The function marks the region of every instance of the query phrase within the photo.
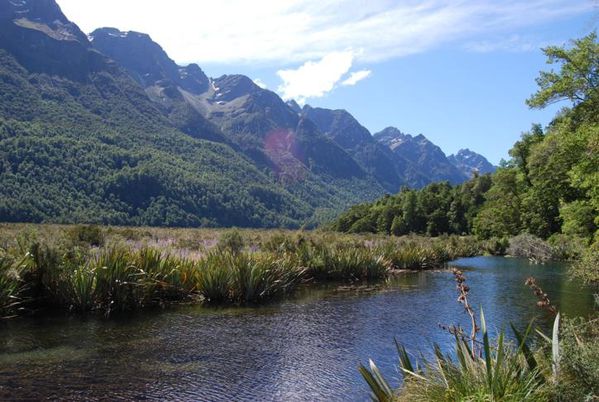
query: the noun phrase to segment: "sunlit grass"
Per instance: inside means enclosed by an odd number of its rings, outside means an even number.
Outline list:
[[[391,271],[399,269],[426,269],[440,267],[451,258],[475,254],[481,250],[480,244],[469,238],[450,237],[435,239],[416,237],[395,238],[378,235],[350,235],[327,232],[244,230],[168,229],[41,225],[0,225],[0,305],[3,315],[14,315],[18,309],[29,308],[33,310],[51,307],[82,313],[96,311],[106,314],[189,301],[193,302],[243,304],[261,303],[290,294],[301,282],[330,281],[357,281],[385,279]]]

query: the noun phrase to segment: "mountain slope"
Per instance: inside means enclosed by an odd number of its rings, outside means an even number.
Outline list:
[[[458,184],[465,181],[469,178],[448,160],[446,156],[440,148],[428,140],[422,134],[415,136],[408,135],[393,127],[389,127],[373,136],[377,141],[392,150],[398,160],[403,161],[406,171],[406,175],[412,180],[410,181],[419,183],[419,187],[431,183],[441,181],[448,181],[452,184]]]
[[[92,222],[119,224],[188,226],[193,225],[298,226],[312,215],[312,208],[285,190],[227,145],[196,139],[177,130],[138,84],[116,64],[92,48],[86,37],[62,15],[56,5],[49,1],[31,4],[49,6],[29,9],[31,14],[20,13],[23,2],[2,0],[1,4],[0,99],[0,221]],[[18,19],[3,18],[7,15],[18,15]],[[39,52],[39,45],[48,51]]]
[[[344,110],[333,110],[321,108],[313,108],[306,104],[302,111],[302,115],[313,121],[320,130],[355,159],[365,171],[372,175],[388,192],[397,192],[402,184],[408,184],[402,176],[401,170],[394,161],[394,156],[390,150],[376,141],[367,129],[360,124],[351,114]]]

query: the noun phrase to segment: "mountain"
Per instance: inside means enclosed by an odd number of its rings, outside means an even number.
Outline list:
[[[149,35],[101,27],[87,36],[64,15],[54,0],[0,0],[0,221],[55,222],[65,223],[82,222],[127,225],[286,227],[312,226],[333,216],[350,205],[398,191],[401,186],[421,187],[435,180],[461,181],[467,177],[449,163],[440,149],[422,137],[400,136],[388,141],[390,133],[374,136],[346,111],[303,107],[293,101],[285,102],[276,93],[259,87],[247,76],[232,74],[210,79],[196,63],[179,67]]]
[[[1,1],[0,6],[0,150],[0,221],[56,222],[93,222],[111,224],[187,226],[213,225],[266,226],[298,226],[315,214],[312,207],[280,186],[277,181],[226,144],[195,138],[176,128],[158,103],[151,99],[129,72],[94,48],[77,26],[67,20],[53,1]]]
[[[351,114],[344,110],[333,110],[322,108],[315,108],[305,105],[302,111],[302,115],[313,121],[323,133],[347,152],[359,163],[364,170],[370,174],[384,187],[386,191],[394,193],[404,184],[411,184],[404,180],[402,168],[395,163],[393,153],[386,147],[378,143],[367,129],[360,124]]]
[[[404,161],[406,171],[406,175],[410,180],[420,185],[415,187],[421,187],[426,184],[441,181],[447,181],[453,184],[459,184],[470,178],[459,169],[451,163],[441,149],[421,134],[416,136],[405,134],[393,127],[389,127],[376,134],[373,137],[380,143],[387,147],[396,155],[397,159]]]
[[[448,160],[468,177],[470,177],[475,173],[482,174],[493,173],[497,168],[489,162],[485,157],[468,149],[460,149],[457,154],[448,156]]]
[[[131,32],[122,32],[112,28],[103,28],[93,32],[90,36],[96,49],[125,67],[132,77],[144,87],[148,95],[159,104],[176,105],[180,109],[191,109],[219,130],[230,144],[240,151],[261,169],[274,176],[286,189],[314,207],[338,210],[341,206],[380,195],[385,191],[347,152],[326,136],[308,119],[298,114],[298,105],[293,102],[286,103],[275,93],[257,86],[250,78],[242,75],[226,75],[210,80],[202,74],[200,81],[203,85],[195,85],[191,88],[180,78],[189,76],[190,66],[184,67],[177,66],[167,55],[162,48],[147,35]]]

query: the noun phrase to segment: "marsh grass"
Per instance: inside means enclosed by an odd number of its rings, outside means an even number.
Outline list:
[[[7,318],[12,316],[17,313],[23,301],[22,296],[25,285],[21,277],[23,271],[27,269],[30,258],[28,253],[20,260],[15,260],[11,257],[7,255],[0,255],[0,318]]]
[[[394,238],[378,235],[350,235],[317,231],[254,230],[236,229],[222,230],[134,228],[44,225],[0,225],[0,250],[6,258],[0,261],[0,293],[3,315],[12,315],[18,311],[36,311],[49,307],[84,313],[94,311],[106,314],[180,302],[194,302],[247,304],[260,303],[289,294],[302,282],[333,281],[355,281],[383,279],[394,269],[433,269],[456,256],[465,256],[480,250],[479,243],[469,238],[448,237],[435,239],[415,237]],[[18,263],[27,254],[26,263]]]

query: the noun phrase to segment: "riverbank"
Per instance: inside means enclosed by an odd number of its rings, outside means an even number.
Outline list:
[[[34,313],[49,308],[82,313],[94,312],[109,315],[114,312],[132,310],[175,303],[251,304],[264,302],[291,294],[300,283],[335,281],[353,282],[384,279],[395,271],[433,269],[457,258],[497,252],[497,245],[470,237],[453,236],[432,238],[409,236],[399,238],[373,235],[344,235],[330,232],[308,231],[172,229],[49,225],[1,225],[0,231],[0,313],[5,318]]]

